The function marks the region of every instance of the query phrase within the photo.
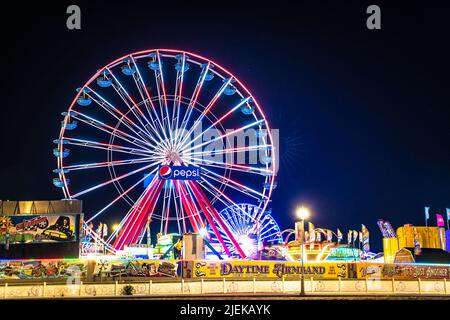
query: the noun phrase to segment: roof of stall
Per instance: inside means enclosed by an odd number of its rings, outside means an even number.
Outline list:
[[[82,200],[61,200],[39,201],[6,201],[0,200],[0,215],[25,215],[36,214],[82,214]]]

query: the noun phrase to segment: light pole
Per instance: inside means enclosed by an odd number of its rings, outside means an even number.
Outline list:
[[[300,295],[305,295],[304,274],[304,260],[305,252],[304,248],[305,236],[305,230],[304,221],[310,216],[310,212],[308,208],[301,206],[296,209],[296,214],[300,221],[296,223],[296,229],[299,228],[296,233],[297,239],[301,241],[300,242],[302,252],[301,257],[301,288]]]

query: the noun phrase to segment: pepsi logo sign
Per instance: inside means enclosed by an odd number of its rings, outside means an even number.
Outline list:
[[[159,167],[159,178],[163,180],[170,180],[168,179],[177,180],[200,180],[201,178],[200,168],[196,166],[179,166],[163,165]]]
[[[170,179],[170,178],[172,174],[172,169],[171,167],[167,165],[164,165],[159,168],[159,174],[160,178],[165,179]]]

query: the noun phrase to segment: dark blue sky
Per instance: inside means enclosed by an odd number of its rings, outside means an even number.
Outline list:
[[[60,113],[67,109],[76,88],[84,83],[99,67],[124,54],[148,48],[175,48],[196,52],[220,63],[241,79],[258,99],[266,111],[273,127],[280,128],[282,161],[272,207],[282,228],[291,227],[294,219],[293,210],[300,202],[313,209],[313,222],[319,226],[345,230],[366,224],[373,235],[372,245],[380,249],[380,237],[376,222],[378,218],[388,219],[396,226],[405,223],[423,224],[423,206],[431,205],[433,214],[450,206],[450,99],[448,94],[450,85],[449,8],[444,1],[397,1],[395,5],[377,1],[382,10],[382,30],[370,31],[365,27],[367,1],[308,1],[293,5],[289,3],[242,5],[228,1],[220,4],[186,2],[157,5],[152,2],[141,3],[132,1],[108,4],[79,2],[82,9],[82,31],[68,31],[65,26],[65,3],[11,8],[1,20],[3,44],[2,55],[2,113],[0,125],[1,154],[0,159],[0,199],[53,199],[61,197],[60,191],[52,186],[52,170],[56,164],[52,154],[52,140],[58,136]]]

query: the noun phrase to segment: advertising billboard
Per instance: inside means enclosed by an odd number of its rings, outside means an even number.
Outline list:
[[[52,242],[72,242],[77,240],[76,223],[76,216],[67,214],[62,215],[16,215],[0,216],[0,243],[8,243],[9,245],[20,244],[47,243]]]
[[[110,278],[125,277],[177,277],[178,273],[178,264],[176,261],[160,260],[99,260],[101,261],[96,261],[93,273],[93,278],[106,277]]]
[[[158,175],[160,179],[165,180],[201,180],[201,172],[199,167],[195,166],[183,166],[167,165],[163,165],[159,167]]]
[[[186,263],[183,271],[185,277],[200,278],[254,278],[294,278],[298,279],[302,274],[306,277],[312,277],[316,279],[327,279],[348,278],[348,265],[345,263],[306,263],[302,266],[300,262],[264,261],[197,261]]]
[[[402,279],[406,280],[417,279],[439,279],[450,278],[450,266],[426,265],[402,264],[387,264],[365,263],[357,263],[357,277],[362,279],[366,278],[373,279]]]

